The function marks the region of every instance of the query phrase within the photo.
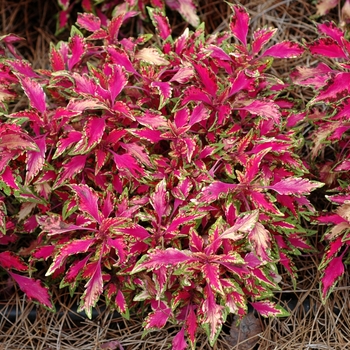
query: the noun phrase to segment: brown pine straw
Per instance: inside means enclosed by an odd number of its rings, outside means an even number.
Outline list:
[[[60,306],[60,312],[55,314],[27,300],[23,295],[8,279],[6,274],[0,276],[0,349],[13,350],[23,349],[44,350],[100,349],[105,342],[118,341],[125,350],[151,350],[170,349],[173,337],[179,329],[170,325],[161,330],[151,332],[143,337],[142,317],[133,316],[129,321],[114,315],[112,311],[100,308],[98,317],[94,321],[82,317],[79,322],[73,320],[69,311],[79,303],[79,293],[71,298],[65,288],[61,290],[55,285],[50,287],[54,302]],[[319,281],[321,277],[317,269],[321,256],[315,252],[298,256],[295,261],[299,277],[295,290],[287,273],[282,274],[281,291],[276,291],[275,295],[280,304],[290,311],[290,316],[283,318],[267,319],[259,318],[263,330],[260,334],[256,349],[267,350],[298,349],[337,350],[350,349],[350,278],[348,274],[342,279],[325,305],[321,303],[319,291]],[[55,0],[0,0],[0,35],[14,33],[27,39],[17,45],[19,52],[37,69],[45,69],[49,67],[48,55],[50,42],[56,42],[60,39],[67,40],[68,32],[62,33],[59,38],[54,36],[56,21],[54,17],[58,9]],[[230,2],[245,5],[251,16],[251,32],[266,25],[279,29],[272,43],[276,43],[283,40],[310,41],[316,39],[314,22],[310,18],[315,12],[315,6],[308,0],[244,0]],[[206,33],[214,33],[229,29],[230,9],[224,0],[199,0],[199,13],[201,20],[206,22]],[[306,64],[310,66],[318,63],[315,58],[305,55],[301,58],[292,60],[275,60],[271,73],[286,78],[297,65]],[[230,315],[219,338],[213,349],[218,350],[234,349],[243,350],[246,340],[236,346],[230,345],[226,340],[232,320]],[[187,25],[180,16],[167,11],[175,35],[181,33]],[[196,349],[207,350],[211,349],[204,333],[199,333]],[[142,28],[131,24],[128,35],[137,36],[136,29],[146,32],[152,30],[150,24],[144,24]],[[340,6],[329,13],[325,18],[340,23]],[[322,235],[323,227],[306,227],[317,231],[317,235],[313,239],[316,247]],[[17,318],[11,321],[7,316],[11,308],[17,310]],[[306,96],[301,95],[299,91],[293,91],[290,95],[305,102]],[[313,201],[326,207],[326,201],[316,194]],[[28,316],[32,309],[36,309],[36,319],[31,321]],[[74,23],[75,12],[70,22]],[[0,247],[1,252],[7,247]]]

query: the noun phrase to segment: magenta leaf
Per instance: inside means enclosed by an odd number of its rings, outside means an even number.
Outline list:
[[[149,255],[148,259],[144,263],[142,260],[136,265],[132,271],[132,274],[142,270],[147,269],[154,269],[163,266],[173,265],[175,266],[181,263],[187,263],[194,260],[192,257],[177,249],[169,248],[165,250],[157,250]]]
[[[108,83],[110,95],[110,100],[112,104],[114,103],[116,98],[120,93],[126,85],[128,81],[127,77],[121,66],[117,65],[112,65],[111,68],[110,76],[108,80]]]
[[[101,259],[93,263],[93,271],[90,279],[85,285],[86,291],[85,289],[84,293],[81,298],[81,302],[77,312],[85,311],[86,315],[91,319],[92,315],[92,309],[95,305],[103,291],[103,281],[101,267]]]
[[[201,194],[200,199],[203,202],[211,202],[218,199],[223,195],[227,195],[228,193],[232,192],[236,189],[237,185],[236,184],[232,184],[224,183],[220,181],[214,181],[213,183],[203,189]]]
[[[95,16],[91,13],[79,13],[78,15],[77,22],[79,26],[91,32],[94,32],[99,30],[101,26],[101,19]]]
[[[99,223],[101,222],[101,217],[100,213],[98,209],[98,197],[94,190],[93,190],[89,187],[86,185],[71,185],[71,186],[76,193],[78,197],[79,201],[79,209],[87,213]]]
[[[166,190],[166,182],[164,178],[162,181],[158,183],[155,189],[155,191],[151,196],[151,203],[153,207],[157,214],[159,223],[161,221],[162,217],[166,212],[168,199],[168,194]]]
[[[322,38],[317,40],[313,42],[308,45],[310,52],[315,55],[319,55],[331,58],[347,58],[347,56],[345,52],[344,51],[334,39],[328,37],[326,38]]]
[[[47,108],[45,100],[46,96],[42,87],[38,82],[25,76],[19,74],[17,75],[20,81],[22,87],[29,100],[31,106],[36,109],[41,113],[45,112]]]
[[[0,266],[7,270],[8,269],[15,269],[19,271],[26,271],[28,270],[28,266],[23,263],[19,256],[15,255],[13,252],[7,251],[5,251],[0,253]]]
[[[202,304],[202,310],[204,317],[203,323],[209,326],[207,330],[208,335],[211,347],[215,341],[217,336],[221,329],[223,320],[223,311],[224,307],[220,305],[216,304],[215,297],[211,287],[207,284],[204,289],[204,293],[206,297]]]
[[[81,35],[76,34],[71,37],[70,41],[69,46],[71,50],[71,56],[68,60],[68,69],[71,70],[80,62],[82,58],[85,53],[85,46],[84,39]]]
[[[187,349],[187,343],[185,339],[185,334],[183,326],[180,331],[174,336],[172,343],[172,349],[175,350],[183,350]]]
[[[127,154],[120,155],[115,153],[115,152],[111,151],[116,167],[120,170],[130,172],[133,177],[138,178],[141,176],[139,175],[144,175],[144,169],[140,167],[135,159],[131,156]]]
[[[279,124],[281,115],[281,113],[277,105],[273,101],[255,100],[255,101],[248,105],[244,107],[238,108],[237,109],[245,110],[249,112],[254,115],[258,115],[268,119],[270,118],[277,124]]]
[[[37,301],[41,304],[54,311],[55,307],[50,300],[50,296],[47,288],[42,285],[41,281],[32,279],[31,278],[19,275],[10,271],[7,271],[16,282],[19,286],[22,291],[26,294],[29,299],[33,299]]]
[[[231,8],[234,14],[231,18],[230,24],[230,28],[233,35],[245,46],[247,46],[247,37],[249,26],[250,19],[249,15],[243,6],[239,5],[232,5]]]
[[[284,41],[274,45],[263,52],[262,57],[270,56],[276,58],[292,58],[297,57],[303,54],[305,50],[300,44],[287,41]]]
[[[91,245],[95,242],[95,238],[89,238],[91,239],[72,240],[74,241],[68,243],[60,249],[53,262],[46,273],[46,277],[52,274],[59,268],[63,265],[66,260],[70,255],[74,255],[79,253],[83,253],[87,252]]]
[[[158,9],[154,9],[150,7],[148,7],[148,11],[151,18],[152,22],[156,29],[159,36],[164,40],[168,38],[171,33],[171,29],[170,27],[168,18],[162,14],[162,12]]]
[[[220,280],[219,275],[220,277],[219,264],[207,263],[203,265],[202,270],[203,275],[206,280],[208,285],[210,285],[213,290],[222,294],[224,294],[222,286]]]
[[[155,310],[147,316],[144,323],[145,327],[145,329],[159,329],[165,326],[166,323],[172,313],[172,311],[164,302],[160,301],[153,301],[156,306]]]
[[[84,169],[87,157],[86,155],[80,155],[70,158],[69,158],[63,166],[61,173],[56,182],[54,186],[54,188],[56,188],[60,186],[68,179],[69,179],[73,178],[76,174],[80,172]]]
[[[270,41],[271,38],[273,37],[277,30],[277,28],[261,28],[263,29],[259,29],[253,33],[252,51],[253,55],[259,53],[263,46]]]
[[[202,65],[204,64],[199,64],[193,63],[193,65],[199,76],[201,82],[204,86],[205,91],[211,96],[215,98],[217,91],[218,88],[215,75],[211,69],[207,66]]]
[[[254,309],[258,311],[262,316],[267,317],[283,317],[288,316],[288,313],[280,307],[269,301],[259,301],[257,302],[250,302]]]
[[[323,276],[321,279],[322,289],[322,296],[323,300],[325,300],[327,296],[334,287],[338,279],[343,275],[345,270],[344,265],[342,261],[342,256],[340,256],[332,259],[324,271]]]
[[[289,195],[293,194],[297,195],[310,193],[311,191],[324,185],[323,183],[314,181],[312,182],[306,179],[300,178],[295,178],[291,177],[282,180],[275,184],[271,186],[267,186],[265,187],[273,190],[282,195]]]
[[[45,134],[44,136],[37,138],[35,141],[37,145],[39,150],[38,152],[32,151],[28,151],[27,154],[27,171],[25,180],[25,184],[26,184],[30,183],[32,179],[36,176],[43,167],[45,162],[46,144],[46,139]]]
[[[12,170],[8,165],[0,176],[0,179],[8,186],[14,189],[19,189],[19,188],[13,175],[13,171]]]

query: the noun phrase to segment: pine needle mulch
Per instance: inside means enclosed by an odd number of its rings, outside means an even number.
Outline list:
[[[172,337],[179,330],[172,325],[143,336],[142,325],[143,319],[141,315],[133,316],[127,321],[103,306],[97,307],[93,321],[76,312],[80,297],[77,293],[72,299],[65,289],[61,290],[54,286],[51,291],[58,311],[53,313],[27,300],[4,274],[0,279],[0,349],[12,350],[25,349],[41,350],[95,349],[156,350],[171,348]],[[350,278],[347,274],[334,291],[327,303],[323,305],[320,299],[319,290],[320,277],[317,267],[321,258],[317,253],[298,256],[295,262],[299,276],[295,289],[287,273],[282,275],[281,291],[276,291],[276,300],[291,313],[287,318],[266,319],[259,317],[256,320],[261,330],[257,336],[250,339],[240,337],[240,342],[236,346],[229,337],[233,318],[229,317],[218,340],[213,349],[217,350],[236,349],[284,350],[309,349],[345,350],[349,348],[350,340]],[[14,33],[27,39],[17,46],[20,53],[37,69],[46,69],[49,65],[48,55],[50,42],[67,39],[68,33],[62,33],[58,38],[54,35],[56,28],[55,14],[59,11],[55,1],[37,0],[0,0],[0,35]],[[285,40],[310,41],[316,37],[314,24],[310,18],[315,12],[315,6],[308,0],[244,0],[230,2],[245,5],[251,16],[251,32],[266,25],[279,29],[274,39],[275,43]],[[223,0],[199,0],[199,13],[201,20],[206,22],[206,33],[214,33],[229,29],[229,21],[231,14],[229,7]],[[297,65],[305,64],[314,65],[317,61],[306,55],[302,58],[288,61],[276,60],[271,70],[285,79]],[[186,26],[180,16],[170,14],[170,22],[174,33],[180,34]],[[211,350],[205,333],[199,335],[196,350]],[[341,24],[339,6],[324,18]],[[322,233],[322,228],[311,227],[318,230],[318,235],[314,238],[317,245]],[[151,27],[146,24],[142,30],[147,30]],[[295,91],[295,97],[304,99]],[[131,35],[134,27],[130,26]],[[71,20],[74,24],[74,15]]]

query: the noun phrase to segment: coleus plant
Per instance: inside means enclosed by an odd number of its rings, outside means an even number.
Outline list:
[[[311,165],[316,176],[326,184],[329,193],[326,197],[330,200],[336,209],[331,212],[323,213],[318,219],[318,223],[330,225],[324,235],[324,239],[326,246],[322,261],[319,267],[322,273],[320,284],[322,297],[325,302],[345,271],[345,267],[349,262],[349,206],[350,192],[349,181],[350,159],[349,134],[350,124],[349,113],[350,109],[349,86],[350,73],[348,72],[350,60],[350,42],[343,30],[339,28],[332,22],[327,22],[317,25],[319,39],[307,45],[311,53],[323,60],[327,57],[327,61],[323,62],[312,68],[299,67],[292,75],[294,83],[304,87],[313,88],[314,94],[307,107],[307,120],[312,126],[309,136]]]
[[[198,327],[203,327],[213,345],[228,314],[233,313],[243,317],[249,304],[264,316],[284,316],[286,312],[271,300],[280,280],[278,267],[284,267],[295,280],[296,274],[292,256],[310,248],[307,239],[308,233],[301,225],[301,217],[308,219],[314,209],[305,196],[323,183],[309,180],[307,168],[297,154],[301,144],[297,136],[305,114],[296,112],[293,102],[284,97],[290,86],[268,72],[274,58],[286,59],[302,55],[305,49],[299,44],[287,41],[266,47],[277,30],[265,27],[252,33],[252,41],[248,43],[249,15],[242,6],[233,5],[229,32],[205,37],[203,24],[193,33],[187,29],[179,38],[173,38],[167,17],[155,7],[148,10],[158,34],[159,42],[147,45],[148,35],[119,39],[119,29],[130,14],[122,13],[105,24],[91,13],[79,14],[77,24],[80,28],[73,27],[69,41],[50,47],[51,69],[34,71],[28,62],[17,58],[4,59],[1,63],[4,99],[19,98],[24,91],[30,104],[17,111],[5,111],[9,107],[2,101],[0,182],[4,204],[9,202],[19,208],[17,212],[7,214],[4,205],[1,214],[1,239],[5,247],[0,259],[0,265],[13,276],[12,268],[35,275],[35,266],[42,260],[51,263],[45,275],[74,293],[78,286],[84,285],[80,308],[91,316],[91,309],[103,293],[108,304],[128,318],[129,310],[145,312],[144,331],[162,328],[170,321],[180,326],[180,330],[173,340],[173,349],[195,348]],[[39,283],[27,277],[25,287],[14,277],[28,296],[52,308],[46,289],[40,285],[40,295],[28,287]],[[23,234],[33,237],[30,245],[16,254],[11,251],[11,243]],[[3,40],[4,46],[12,47],[12,40]]]
[[[98,1],[86,0],[81,0],[81,6],[84,12],[94,14],[99,18],[102,24],[106,26],[111,13],[116,16],[122,13],[128,13],[129,18],[138,14],[142,20],[147,19],[147,5],[159,10],[165,15],[165,7],[178,12],[188,23],[195,27],[199,25],[200,21],[198,16],[195,2],[192,0],[123,0],[102,0]],[[57,0],[61,10],[58,14],[57,27],[57,34],[67,27],[69,16],[77,1],[65,0]]]

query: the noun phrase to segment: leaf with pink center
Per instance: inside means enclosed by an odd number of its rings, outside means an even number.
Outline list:
[[[240,108],[236,108],[239,110],[244,110],[249,112],[254,115],[262,116],[264,118],[268,119],[272,119],[276,124],[280,124],[281,113],[279,109],[277,104],[275,102],[266,100],[256,100],[254,101],[248,105]]]
[[[74,255],[80,253],[86,253],[90,247],[95,241],[97,239],[93,238],[88,239],[76,240],[68,243],[61,248],[60,249],[53,262],[44,276],[48,276],[52,274],[65,263],[66,260],[69,256]]]
[[[94,147],[99,144],[101,140],[105,133],[106,123],[104,118],[99,117],[91,116],[88,121],[84,127],[83,132],[83,138],[81,147],[76,147],[76,151],[69,153],[72,154],[80,153],[85,153],[89,151]]]
[[[124,143],[120,142],[120,146],[133,156],[138,159],[141,163],[151,168],[152,168],[152,164],[148,155],[145,151],[145,147],[137,144],[138,143]]]
[[[204,289],[204,300],[201,306],[201,311],[203,314],[203,318],[204,327],[209,337],[209,342],[212,347],[215,342],[216,338],[218,335],[221,329],[223,321],[223,311],[224,307],[220,305],[216,304],[215,296],[210,286],[207,284]]]
[[[320,182],[312,181],[302,178],[291,177],[282,180],[278,182],[271,186],[266,186],[266,188],[271,189],[282,195],[299,195],[308,194],[315,189],[324,186],[324,184]]]
[[[210,105],[212,104],[211,98],[201,89],[193,86],[191,86],[185,90],[184,95],[184,96],[181,102],[181,106],[185,105],[189,102],[202,102],[206,103]]]
[[[58,177],[53,187],[56,188],[62,185],[68,179],[72,179],[77,174],[81,172],[85,167],[87,156],[88,155],[80,155],[70,158],[69,158],[63,166],[59,176]]]
[[[8,272],[11,276],[30,300],[34,300],[52,310],[56,309],[55,308],[50,299],[50,294],[49,296],[48,288],[43,286],[40,280],[35,280],[31,278],[24,276],[19,275],[8,270]]]
[[[337,282],[344,273],[345,270],[344,265],[342,261],[342,256],[336,258],[334,258],[330,261],[328,265],[325,269],[323,275],[321,279],[322,291],[322,296],[323,300],[325,300],[335,286]]]
[[[172,349],[175,350],[183,350],[187,349],[187,343],[185,339],[185,337],[184,328],[182,327],[180,331],[175,335],[172,341]]]
[[[180,84],[184,84],[186,83],[192,78],[195,73],[194,74],[194,69],[190,67],[180,67],[176,73],[170,80],[170,82],[174,82],[174,81]]]
[[[250,158],[248,160],[246,166],[244,179],[244,183],[250,183],[257,175],[258,174],[261,167],[261,163],[264,157],[271,151],[271,147],[268,148],[263,150],[255,154]]]
[[[140,178],[139,177],[144,175],[144,171],[142,167],[139,166],[137,162],[132,156],[128,154],[124,154],[120,155],[112,151],[109,152],[111,152],[113,156],[114,162],[118,170],[130,172],[130,174],[136,178]]]
[[[235,78],[232,80],[230,80],[231,84],[227,97],[228,98],[237,93],[248,88],[252,83],[252,79],[246,75],[245,70],[240,70],[242,71],[239,71]]]
[[[219,266],[218,264],[210,263],[205,263],[201,268],[203,276],[206,280],[208,285],[210,285],[212,289],[221,294],[224,295],[224,293],[220,280],[220,271]]]
[[[28,270],[28,266],[24,264],[20,257],[9,251],[5,251],[0,253],[0,266],[7,270],[8,269],[15,269],[19,271],[26,271]]]
[[[321,38],[309,44],[308,47],[311,53],[315,55],[320,55],[325,57],[334,58],[347,58],[347,56],[343,49],[334,39],[328,37],[326,38]]]
[[[237,218],[235,224],[230,228],[226,230],[221,234],[220,238],[223,239],[231,239],[236,240],[240,239],[244,236],[243,235],[238,233],[239,232],[244,233],[248,233],[252,231],[256,225],[259,218],[259,210],[254,210],[250,212],[243,213]]]
[[[99,197],[97,195],[95,191],[86,185],[71,185],[71,187],[76,193],[79,200],[79,209],[84,212],[86,213],[99,223],[101,222],[101,215],[98,209],[98,201]]]
[[[125,18],[125,14],[123,13],[119,15],[112,18],[113,19],[109,22],[108,27],[109,41],[114,44],[118,42],[118,38],[120,27],[121,27],[123,23]]]
[[[159,131],[159,128],[168,126],[166,118],[161,114],[159,112],[155,112],[147,110],[145,113],[139,116],[135,116],[135,118],[140,124],[148,127],[157,131]]]
[[[121,92],[128,82],[128,79],[122,67],[118,65],[112,65],[111,67],[111,71],[110,76],[108,80],[108,84],[110,95],[110,100],[112,104],[114,103],[116,98]]]
[[[131,273],[135,273],[147,269],[153,269],[157,268],[161,266],[176,266],[181,263],[188,263],[195,260],[192,257],[177,249],[173,248],[168,248],[165,250],[157,250],[151,253],[136,264]],[[142,261],[146,259],[145,263]]]
[[[27,154],[27,159],[26,168],[27,172],[26,174],[25,183],[26,185],[30,183],[33,178],[41,171],[43,167],[45,162],[46,144],[46,136],[44,135],[35,140],[36,143],[38,147],[39,152],[32,151],[28,151]]]
[[[45,100],[46,96],[42,87],[38,82],[28,77],[18,74],[17,76],[23,89],[29,100],[31,107],[37,109],[40,113],[44,113],[45,112],[47,108]]]
[[[91,320],[92,314],[92,307],[94,307],[103,292],[103,281],[101,267],[101,260],[99,260],[93,263],[93,271],[91,277],[84,287],[86,288],[81,298],[81,302],[79,307],[78,312],[84,311]]]
[[[248,13],[244,7],[240,5],[232,5],[231,8],[234,14],[231,18],[230,23],[230,29],[234,37],[238,39],[246,48],[247,45],[247,34],[248,34],[250,18]]]
[[[211,202],[218,199],[222,196],[234,191],[237,187],[237,185],[235,184],[224,183],[220,181],[214,181],[213,183],[203,189],[200,196],[200,201],[203,202]]]
[[[124,296],[123,292],[120,290],[118,290],[116,294],[115,302],[118,312],[123,313],[121,314],[126,314],[128,310],[127,309],[127,303]]]
[[[74,34],[70,39],[69,46],[71,51],[71,55],[67,62],[68,68],[71,71],[75,65],[76,66],[79,62],[80,63],[85,53],[86,48],[85,46],[85,42],[83,37],[77,34]]]
[[[278,43],[269,48],[262,53],[261,57],[287,58],[293,58],[298,57],[303,54],[305,50],[301,44],[296,43],[288,41],[284,41],[279,43]]]
[[[171,29],[170,27],[168,18],[158,9],[153,9],[155,8],[148,7],[147,9],[153,24],[156,29],[158,35],[164,40],[168,38],[171,33]]]
[[[258,54],[264,45],[266,45],[275,34],[277,30],[277,28],[264,28],[256,30],[253,34],[252,51],[253,54]]]
[[[167,191],[166,190],[166,182],[164,178],[162,181],[158,183],[155,189],[155,191],[150,197],[150,202],[157,214],[158,220],[158,222],[160,222],[163,216],[166,213],[167,209],[169,195]]]
[[[48,246],[43,245],[45,246],[41,246],[35,250],[32,254],[32,258],[33,257],[39,260],[44,259],[42,260],[47,260],[47,259],[52,257],[54,253],[55,247],[56,246],[50,245],[46,245]]]
[[[3,172],[0,176],[0,178],[5,184],[11,188],[15,189],[19,189],[18,184],[17,186],[16,180],[14,176],[13,171],[10,167],[11,166],[7,166]]]
[[[123,239],[116,238],[118,239],[111,239],[109,236],[107,239],[107,245],[110,247],[114,248],[119,258],[119,260],[118,264],[123,264],[126,260],[127,255],[126,246],[123,240]]]
[[[77,280],[79,275],[87,264],[92,254],[88,254],[84,259],[80,260],[76,260],[69,268],[62,282],[66,285],[70,285],[72,289],[77,282],[79,282]]]
[[[162,109],[171,97],[172,93],[172,88],[170,83],[168,82],[163,82],[155,81],[151,83],[151,87],[153,87],[157,89],[160,96],[160,101],[159,108],[157,109]]]
[[[257,256],[263,261],[269,261],[271,260],[269,256],[268,250],[270,249],[270,234],[269,232],[261,223],[257,222],[252,230],[249,232],[248,237],[249,240],[253,246]]]
[[[135,69],[130,59],[126,53],[120,49],[116,47],[107,47],[106,49],[110,56],[111,56],[112,62],[125,68],[126,71],[134,74],[139,75]]]
[[[200,79],[199,80],[203,85],[205,90],[210,96],[215,97],[218,89],[216,77],[214,73],[208,66],[204,66],[203,64],[199,63],[193,63],[193,65],[198,74]]]
[[[62,55],[55,47],[51,42],[50,47],[50,63],[53,70],[54,71],[60,71],[65,69],[65,63],[64,59]]]
[[[350,73],[346,72],[341,72],[336,74],[334,78],[330,79],[327,84],[323,87],[318,95],[310,102],[316,102],[321,101],[326,103],[329,102],[336,102],[345,97],[349,96]]]
[[[149,314],[146,318],[144,322],[144,325],[145,329],[159,329],[164,327],[172,313],[171,307],[170,309],[167,305],[167,304],[162,301],[152,301],[152,307],[154,311]]]
[[[99,30],[101,26],[101,19],[91,13],[78,13],[78,15],[77,22],[79,26],[91,32],[94,32]]]
[[[275,303],[268,301],[260,301],[256,302],[250,302],[254,309],[259,312],[262,316],[267,317],[284,317],[288,316],[288,312],[287,312],[280,307],[275,304]]]
[[[82,133],[77,131],[71,131],[70,133],[69,131],[67,138],[60,138],[56,146],[56,150],[53,156],[53,160],[54,159],[58,157],[72,145],[72,144],[77,143],[82,139]]]

